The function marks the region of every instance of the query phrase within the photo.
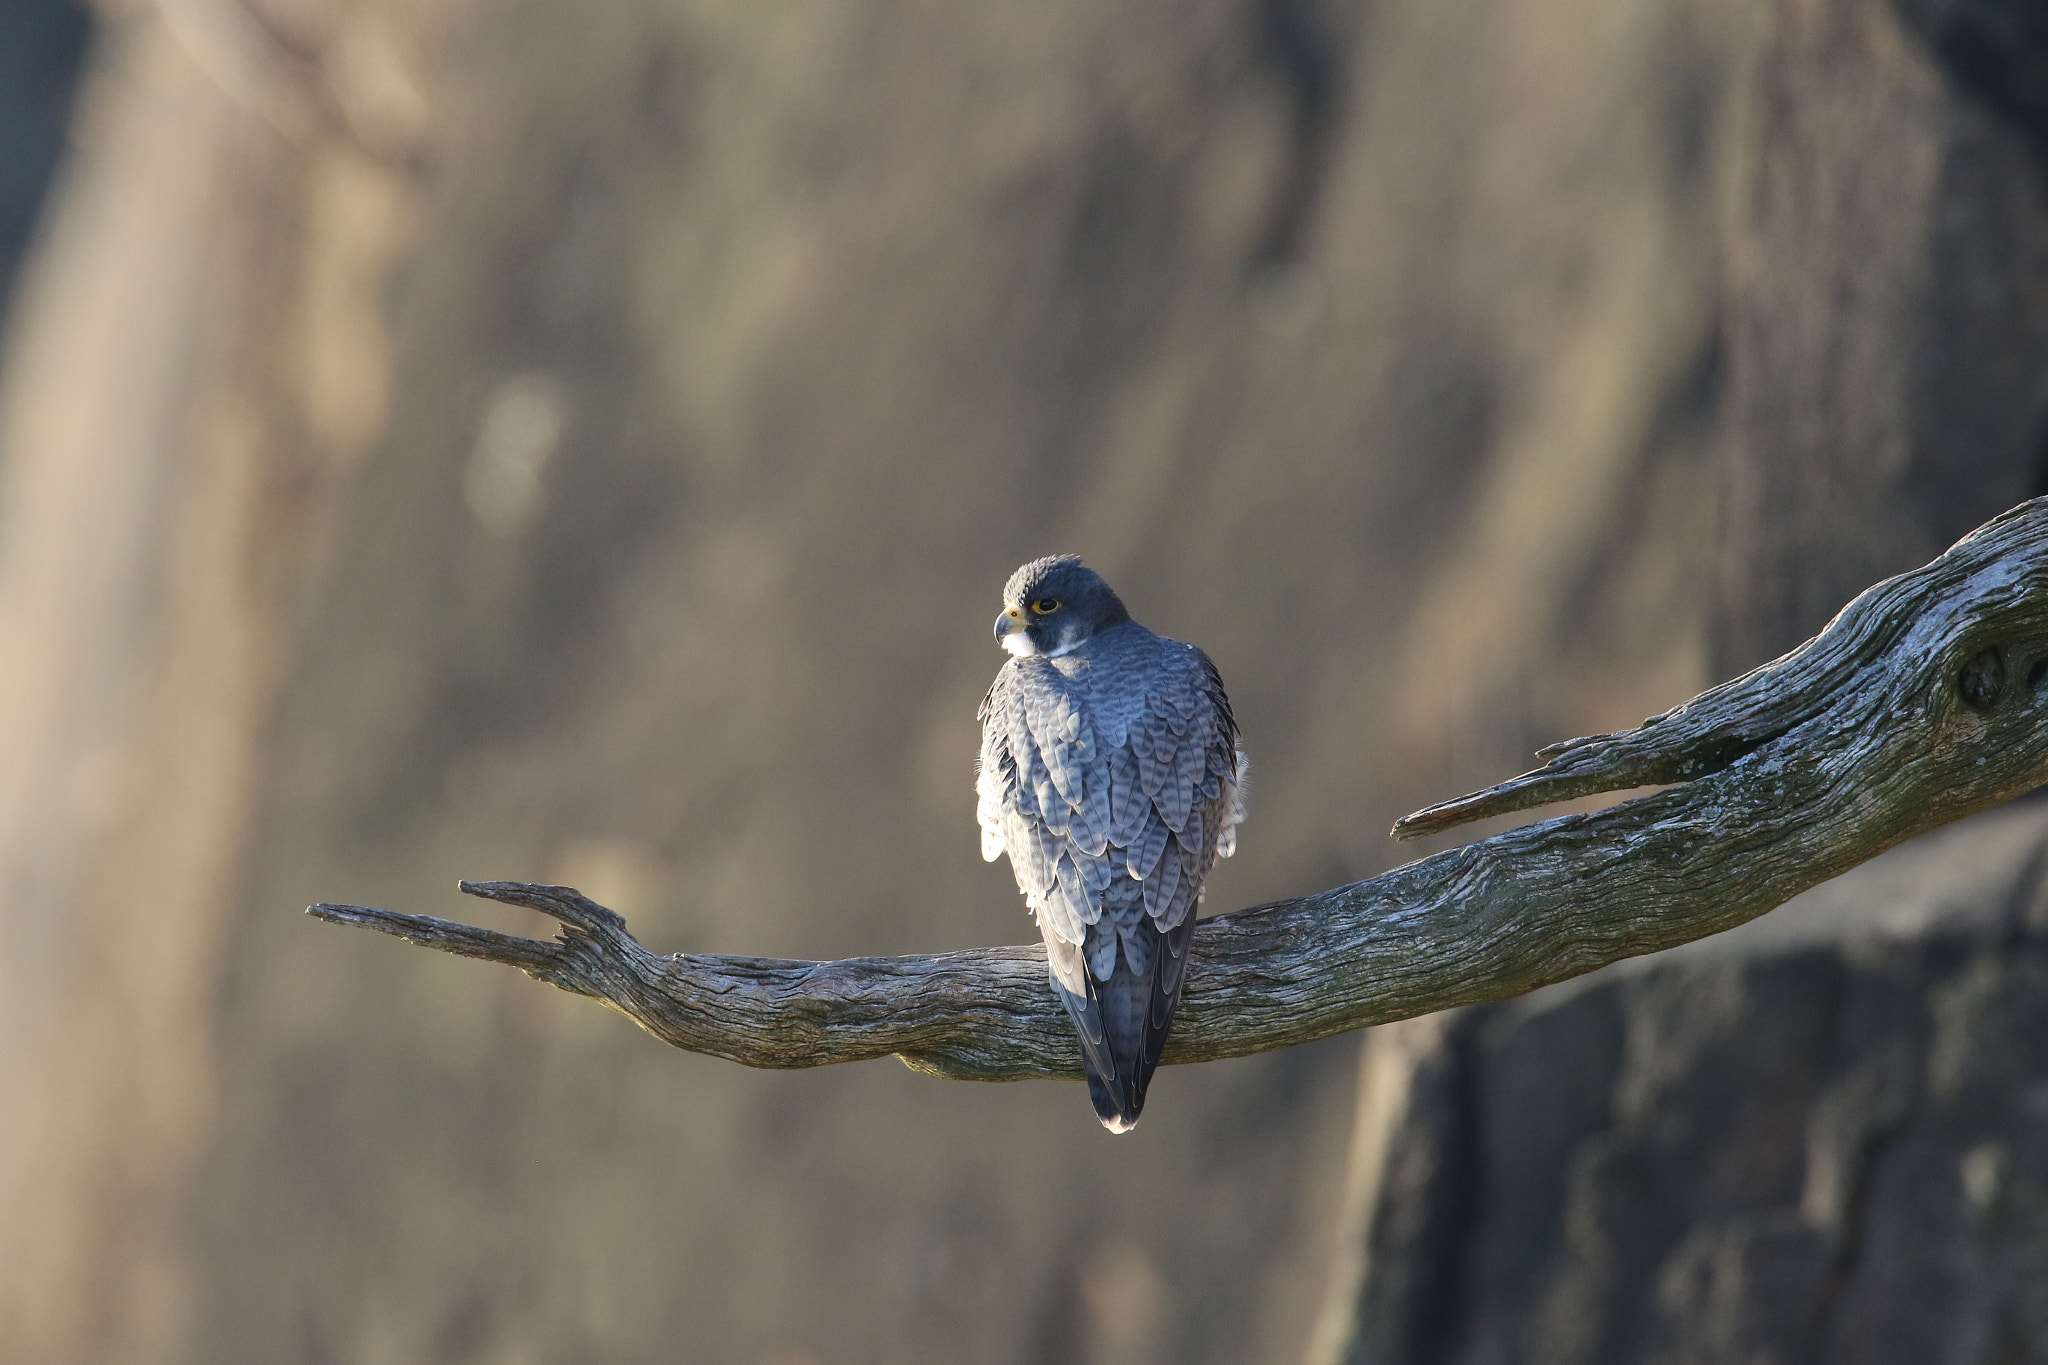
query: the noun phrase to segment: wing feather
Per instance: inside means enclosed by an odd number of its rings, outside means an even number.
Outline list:
[[[1119,935],[1106,927],[1091,930],[1084,948],[1090,974],[1098,981],[1107,982],[1115,971],[1119,947]]]
[[[1081,720],[1072,698],[1062,693],[1057,694],[1052,704],[1031,717],[1030,729],[1054,790],[1068,807],[1079,806],[1084,793],[1085,769],[1088,746],[1080,733]]]
[[[1181,996],[1192,938],[1193,925],[1190,920],[1162,934],[1156,950],[1158,973],[1149,1013],[1146,1046],[1146,1062],[1155,1065],[1163,1049],[1166,1034]]]
[[[1139,759],[1128,746],[1120,744],[1109,752],[1110,793],[1110,819],[1108,827],[1113,841],[1123,847],[1130,848],[1144,832],[1152,807],[1140,781]]]
[[[1077,812],[1075,839],[1091,858],[1101,859],[1113,834],[1114,820],[1112,805],[1112,776],[1099,766],[1091,773],[1085,796]]]
[[[999,745],[985,744],[977,773],[977,817],[981,832],[981,849],[984,860],[992,861],[1005,850],[1004,830],[1007,814],[1013,807],[1014,766],[1009,763],[1007,754]]]
[[[1178,763],[1171,766],[1162,765],[1164,773],[1160,791],[1154,797],[1155,806],[1168,828],[1177,833],[1186,829],[1193,810],[1194,793],[1189,784],[1182,780]]]
[[[1164,907],[1154,918],[1161,931],[1173,928],[1191,917],[1194,908],[1201,896],[1204,869],[1200,869],[1200,854],[1194,849],[1181,849],[1177,860],[1171,848],[1162,862],[1162,866],[1177,865],[1181,871],[1169,895],[1162,894]],[[1163,886],[1167,880],[1163,875],[1159,880]]]
[[[1206,876],[1216,858],[1234,851],[1236,823],[1242,818],[1242,760],[1236,746],[1236,723],[1215,666],[1199,649],[1162,639],[1144,706],[1127,727],[1128,765],[1136,769],[1139,791],[1152,807],[1139,832],[1118,820],[1114,833],[1127,838],[1123,860],[1133,876],[1143,879],[1145,912],[1163,932],[1192,919]]]
[[[1145,811],[1146,823],[1138,839],[1129,846],[1127,852],[1127,866],[1131,877],[1142,880],[1150,877],[1158,866],[1169,836],[1165,824],[1152,809],[1148,800]]]
[[[1048,895],[1056,883],[1061,844],[1060,838],[1042,822],[1021,813],[1018,818],[1023,837],[1011,846],[1024,852],[1031,875],[1031,881],[1026,893],[1042,896]]]
[[[1150,745],[1148,733],[1134,735],[1135,746],[1133,752],[1138,764],[1141,790],[1149,800],[1156,802],[1168,782],[1169,769]]]
[[[1070,849],[1063,849],[1057,865],[1056,875],[1058,898],[1063,905],[1066,919],[1072,924],[1085,925],[1094,923],[1100,916],[1100,905],[1089,892]]]
[[[1146,912],[1155,922],[1161,921],[1169,911],[1183,874],[1183,865],[1170,840],[1154,874],[1145,880],[1144,895]]]

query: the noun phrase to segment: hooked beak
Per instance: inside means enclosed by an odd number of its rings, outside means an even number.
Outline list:
[[[994,636],[997,642],[1003,642],[1007,636],[1024,629],[1026,624],[1022,612],[1015,608],[1009,608],[997,617],[994,626]]]

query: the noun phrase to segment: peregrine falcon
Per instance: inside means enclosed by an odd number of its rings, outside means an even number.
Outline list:
[[[1074,555],[1032,560],[1009,577],[993,633],[1009,654],[978,711],[983,728],[977,787],[984,859],[1006,854],[1046,944],[1053,989],[1075,1022],[1095,1113],[1111,1132],[1127,1132],[1137,1120],[1180,999],[1203,881],[1217,857],[1233,853],[1247,772],[1234,717],[1217,668],[1198,647],[1157,635],[1132,619],[1113,589]]]

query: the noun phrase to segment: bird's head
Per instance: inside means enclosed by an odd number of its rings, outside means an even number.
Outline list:
[[[1022,566],[1009,578],[1003,593],[1004,610],[993,626],[996,639],[1006,650],[1018,657],[1063,655],[1100,631],[1130,619],[1127,609],[1107,583],[1072,554],[1040,558]]]

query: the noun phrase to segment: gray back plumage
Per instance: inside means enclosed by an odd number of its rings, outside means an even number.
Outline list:
[[[1205,877],[1217,857],[1231,853],[1241,808],[1241,765],[1236,726],[1219,674],[1203,651],[1125,620],[1061,656],[1014,658],[1002,667],[980,710],[983,732],[978,789],[984,858],[1008,853],[1020,888],[1049,942],[1088,948],[1087,967],[1098,980],[1109,980],[1120,939],[1138,969],[1150,939],[1135,933],[1141,917],[1163,933],[1191,919]],[[1083,992],[1076,953],[1065,972],[1055,950],[1054,972],[1071,992]],[[1116,932],[1088,935],[1107,916]]]

